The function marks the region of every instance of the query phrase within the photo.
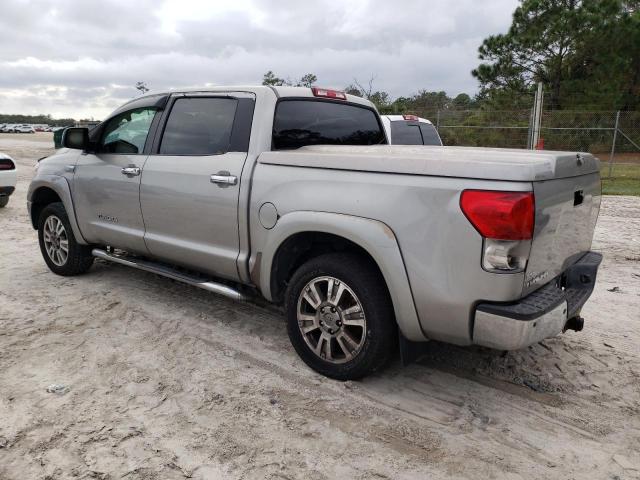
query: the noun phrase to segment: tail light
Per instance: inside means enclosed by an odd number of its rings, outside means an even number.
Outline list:
[[[460,203],[461,209],[472,224],[483,237],[504,240],[523,240],[532,238],[534,225],[534,196],[532,192],[515,192],[472,190],[466,190],[461,193]]]
[[[405,121],[414,121],[418,122],[419,121],[419,117],[416,115],[406,114],[402,116]]]
[[[460,207],[467,218],[484,239],[483,268],[489,271],[498,271],[515,273],[525,269],[529,254],[531,241],[533,235],[535,214],[534,192],[517,192],[474,190],[464,190],[460,198]]]
[[[320,88],[316,87],[312,87],[311,89],[314,96],[334,99],[341,100],[347,100],[346,94],[344,92],[333,90]]]
[[[15,165],[12,160],[5,158],[0,158],[0,170],[11,170],[15,169]]]

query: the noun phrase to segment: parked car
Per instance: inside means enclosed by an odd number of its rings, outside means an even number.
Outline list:
[[[432,145],[443,146],[442,141],[436,129],[429,120],[413,115],[383,115],[382,120],[388,137],[391,144],[404,145]]]
[[[13,131],[15,132],[13,133],[35,133],[35,130],[32,126],[28,125],[19,125],[14,127]]]
[[[0,132],[3,133],[10,133],[13,131],[14,125],[12,124],[3,124],[0,128]]]
[[[16,164],[10,156],[0,152],[0,208],[4,208],[8,204],[9,198],[13,193],[15,189],[17,179],[16,170]]]
[[[598,159],[586,153],[450,147],[440,148],[388,145],[382,121],[371,102],[338,91],[298,87],[218,87],[141,96],[122,106],[91,132],[84,128],[66,129],[61,150],[40,162],[28,192],[28,207],[46,265],[57,275],[76,275],[87,271],[97,258],[166,276],[240,301],[257,295],[284,307],[289,337],[297,353],[310,367],[327,376],[343,380],[358,378],[382,367],[400,343],[403,356],[412,344],[433,339],[464,345],[475,344],[505,350],[522,348],[569,329],[582,329],[581,308],[591,294],[601,256],[590,249],[601,197]]]

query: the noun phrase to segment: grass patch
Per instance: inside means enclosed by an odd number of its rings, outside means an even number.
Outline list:
[[[607,178],[609,170],[608,164],[604,163],[601,166],[602,188],[602,193],[606,195],[629,195],[640,196],[640,164],[614,164],[611,178]]]

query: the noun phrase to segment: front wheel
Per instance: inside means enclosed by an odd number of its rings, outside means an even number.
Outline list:
[[[91,248],[77,243],[72,231],[66,211],[62,203],[57,202],[46,206],[40,215],[38,232],[40,248],[44,259],[50,270],[59,275],[66,276],[78,275],[87,271],[92,265],[94,258],[91,254]]]
[[[293,276],[286,293],[285,304],[289,337],[296,351],[306,364],[323,375],[340,380],[353,380],[368,375],[385,365],[393,353],[397,340],[395,323],[391,301],[380,273],[365,259],[353,254],[336,253],[319,256],[302,265]]]

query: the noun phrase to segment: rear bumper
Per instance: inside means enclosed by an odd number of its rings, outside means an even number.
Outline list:
[[[581,308],[590,296],[594,288],[598,268],[603,256],[594,252],[589,252],[559,276],[541,288],[516,302],[502,303],[482,302],[476,306],[473,330],[473,343],[480,345],[503,350],[516,350],[538,342],[546,338],[554,336],[564,331],[569,320],[579,316]]]

